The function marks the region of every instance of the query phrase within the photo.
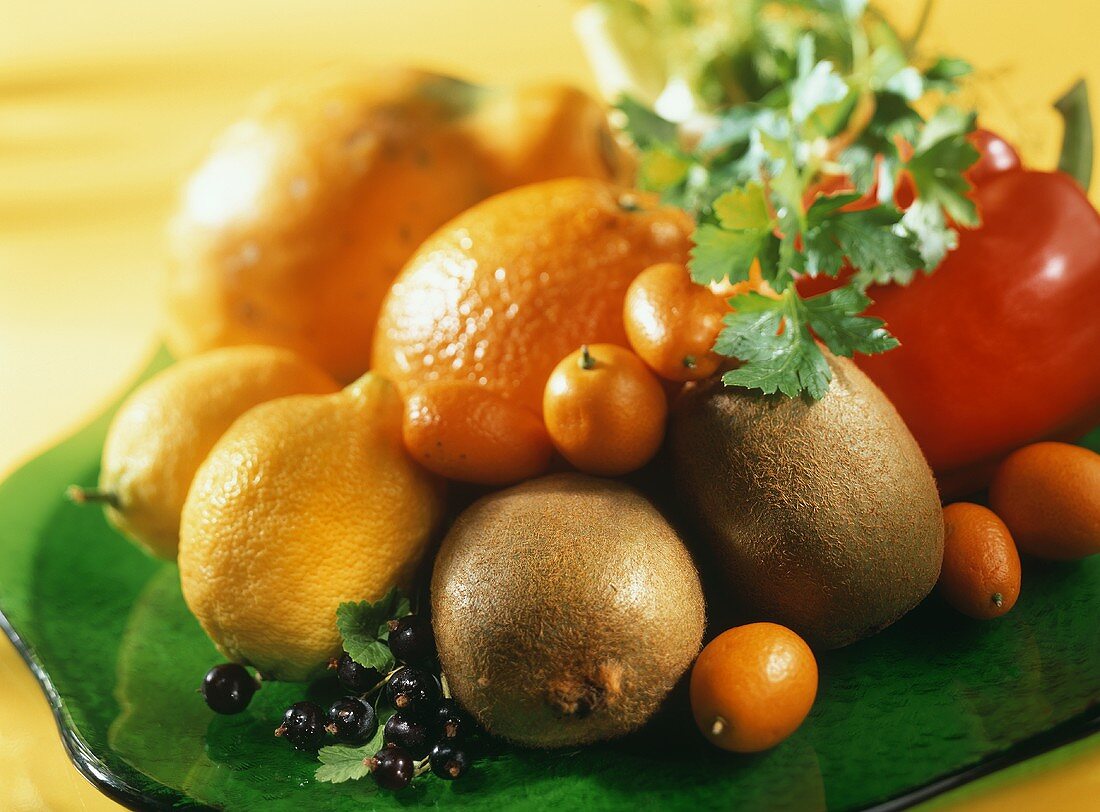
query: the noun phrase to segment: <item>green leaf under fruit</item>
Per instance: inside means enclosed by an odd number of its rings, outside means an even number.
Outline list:
[[[370,773],[367,762],[378,750],[381,745],[381,725],[376,736],[379,740],[379,745],[370,744],[359,747],[352,747],[344,745],[323,746],[318,752],[318,758],[321,764],[315,771],[315,781],[331,783],[341,783],[362,778]]]
[[[1064,133],[1058,169],[1074,177],[1087,193],[1091,183],[1093,158],[1093,130],[1089,106],[1088,91],[1086,81],[1082,78],[1054,104],[1055,108],[1062,116],[1064,123]]]
[[[342,638],[345,652],[359,664],[383,672],[389,671],[395,662],[387,644],[389,632],[387,621],[408,615],[411,609],[409,599],[394,587],[379,601],[373,603],[366,601],[341,603],[337,610],[336,624]]]

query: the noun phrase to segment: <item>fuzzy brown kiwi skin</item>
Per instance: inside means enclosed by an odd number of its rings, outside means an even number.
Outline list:
[[[725,387],[717,377],[686,388],[673,410],[670,446],[678,494],[717,561],[727,594],[721,597],[749,611],[754,617],[786,624],[817,648],[839,648],[888,627],[920,602],[936,584],[943,556],[942,510],[933,476],[914,438],[884,394],[851,361],[825,353],[834,377],[826,396],[816,403]]]
[[[698,654],[705,626],[704,596],[689,552],[667,521],[642,495],[623,483],[575,474],[560,474],[537,479],[482,498],[460,516],[443,542],[436,560],[431,587],[433,622],[441,664],[453,694],[489,732],[522,745],[547,748],[576,745],[620,736],[645,724]]]

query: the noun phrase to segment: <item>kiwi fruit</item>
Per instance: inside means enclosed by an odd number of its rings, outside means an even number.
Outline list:
[[[889,400],[851,361],[825,353],[833,377],[826,395],[817,402],[726,387],[718,376],[685,388],[674,407],[670,427],[670,450],[678,497],[713,557],[723,602],[731,602],[743,615],[785,624],[819,649],[844,646],[885,628],[918,604],[936,584],[942,560],[944,528],[936,484],[919,447]]]
[[[491,733],[522,745],[547,748],[577,745],[616,737],[642,726],[659,707],[698,653],[705,625],[704,596],[692,558],[674,529],[647,499],[624,483],[574,474],[556,474],[483,497],[460,516],[444,540],[435,563],[431,586],[433,623],[440,661],[454,696]]]

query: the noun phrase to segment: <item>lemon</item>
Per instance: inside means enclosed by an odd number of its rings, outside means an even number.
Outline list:
[[[169,559],[176,557],[181,510],[193,477],[209,450],[236,418],[257,404],[276,398],[299,393],[330,393],[338,390],[338,385],[328,374],[288,350],[262,346],[243,346],[212,351],[180,362],[155,375],[132,393],[113,418],[103,449],[98,490],[71,489],[73,500],[104,502],[108,520],[123,533],[154,554]]]
[[[293,396],[261,405],[242,416],[216,445],[198,471],[183,510],[178,560],[184,599],[210,637],[227,658],[256,667],[267,678],[292,681],[309,680],[340,648],[334,613],[341,601],[378,600],[393,586],[408,586],[444,511],[440,481],[415,464],[404,450],[401,431],[403,408],[397,389],[385,379],[369,372],[340,393],[324,396]]]

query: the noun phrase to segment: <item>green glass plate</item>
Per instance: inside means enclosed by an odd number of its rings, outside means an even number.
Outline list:
[[[62,498],[67,484],[94,484],[109,412],[75,436],[22,468],[0,487],[0,621],[44,686],[75,764],[103,791],[131,807],[285,810],[378,810],[425,806],[491,810],[748,809],[826,809],[898,808],[1100,728],[1100,556],[1070,566],[1026,562],[1022,597],[1006,618],[984,623],[967,620],[931,599],[901,622],[871,640],[821,656],[820,696],[807,722],[792,738],[770,752],[749,757],[722,753],[707,746],[691,728],[681,703],[639,735],[602,746],[548,753],[517,750],[491,742],[483,743],[475,773],[453,784],[428,776],[396,796],[382,793],[368,780],[336,786],[312,781],[315,762],[271,736],[282,709],[307,691],[302,685],[266,685],[243,715],[222,718],[209,712],[196,690],[203,674],[219,657],[183,604],[174,566],[143,555],[109,528],[99,510],[75,507]],[[162,351],[146,374],[169,363]],[[1096,431],[1088,444],[1100,447]]]

